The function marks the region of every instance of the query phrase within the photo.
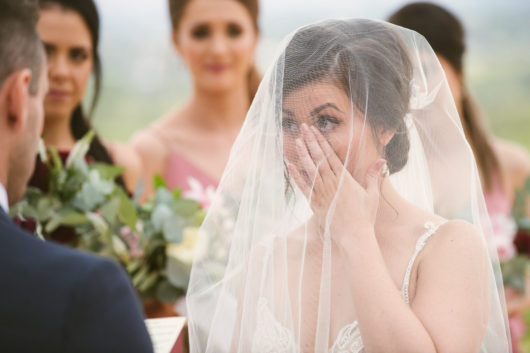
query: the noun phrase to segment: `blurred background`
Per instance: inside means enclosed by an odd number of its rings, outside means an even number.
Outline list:
[[[96,0],[102,18],[101,45],[104,78],[100,101],[93,118],[94,124],[104,138],[126,142],[136,130],[148,125],[172,107],[180,104],[188,98],[191,87],[190,78],[183,63],[177,56],[170,39],[170,23],[166,0]],[[520,143],[530,150],[530,20],[530,0],[447,0],[434,2],[447,8],[460,18],[466,28],[468,45],[465,65],[467,80],[471,93],[476,99],[494,134]],[[322,19],[333,18],[358,17],[376,19],[385,19],[394,11],[410,1],[394,0],[372,0],[368,1],[338,0],[261,0],[260,5],[261,37],[256,60],[259,68],[264,72],[272,60],[283,37],[298,27]]]

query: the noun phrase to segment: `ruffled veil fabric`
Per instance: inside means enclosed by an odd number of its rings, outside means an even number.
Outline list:
[[[489,254],[488,283],[489,308],[481,351],[489,353],[509,352],[510,346],[501,275],[495,248],[488,245],[493,234],[485,206],[476,164],[469,146],[465,139],[456,108],[439,62],[426,40],[415,32],[382,22],[355,19],[351,20],[330,20],[301,28],[286,38],[273,64],[265,75],[234,146],[214,200],[200,230],[187,298],[191,352],[355,352],[355,347],[337,349],[345,335],[349,335],[349,343],[356,341],[351,336],[361,334],[351,325],[357,319],[354,305],[347,300],[351,286],[334,271],[333,216],[336,206],[332,201],[321,233],[315,236],[309,223],[313,215],[307,196],[299,189],[287,167],[287,163],[296,163],[297,153],[294,140],[300,133],[300,127],[285,105],[307,104],[308,97],[294,98],[293,92],[323,82],[332,83],[348,92],[351,110],[344,113],[353,122],[342,144],[348,147],[344,160],[345,168],[355,175],[369,149],[353,137],[378,133],[371,127],[378,126],[396,133],[380,153],[387,161],[393,186],[401,196],[424,210],[448,219],[463,219],[475,226],[481,234],[485,251]],[[324,135],[338,123],[330,117],[311,113],[309,118]]]

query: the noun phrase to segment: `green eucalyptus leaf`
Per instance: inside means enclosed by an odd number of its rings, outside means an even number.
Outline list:
[[[158,284],[156,288],[156,298],[161,301],[167,303],[172,303],[177,300],[179,296],[183,294],[183,291],[173,286],[170,282],[166,280],[161,280]]]
[[[160,204],[155,207],[151,216],[151,220],[153,225],[156,232],[162,232],[164,228],[164,225],[172,218],[176,216],[169,206],[165,204]]]
[[[96,170],[100,175],[103,179],[109,180],[113,180],[123,174],[124,168],[120,166],[112,165],[104,163],[93,163],[91,164],[90,165],[90,169]]]
[[[180,188],[176,188],[174,189],[173,189],[172,193],[174,198],[177,199],[181,199],[182,195],[182,192]]]
[[[138,219],[138,215],[133,203],[129,197],[121,189],[118,193],[119,201],[118,212],[118,216],[121,222],[122,222],[131,228],[131,229],[136,231],[136,226]]]
[[[144,292],[149,290],[150,289],[156,284],[160,277],[159,273],[155,272],[148,275],[137,287],[140,292]]]
[[[145,279],[148,273],[148,271],[147,267],[143,267],[133,276],[132,280],[133,286],[136,288],[138,288],[139,284]]]
[[[66,161],[66,167],[68,168],[78,164],[79,163],[85,163],[85,156],[88,151],[93,138],[95,134],[93,130],[91,130],[78,141],[76,143],[70,152]]]
[[[105,201],[105,196],[97,189],[89,183],[84,183],[80,192],[76,194],[73,200],[72,199],[72,204],[74,207],[84,211],[90,211],[94,210]]]
[[[174,201],[174,198],[172,193],[167,188],[163,187],[158,187],[160,188],[156,189],[154,200],[154,204],[156,205],[163,204],[169,204]]]
[[[179,243],[182,241],[183,236],[183,232],[184,226],[181,218],[176,215],[170,219],[166,220],[163,227],[163,233],[164,237],[168,242]]]
[[[192,200],[185,199],[182,199],[178,200],[174,200],[172,207],[173,211],[183,217],[193,217],[196,212],[200,210],[200,206],[196,201]]]
[[[139,260],[134,260],[130,262],[129,263],[126,267],[126,270],[129,275],[131,275],[137,271],[141,266],[143,262],[142,260],[138,259]]]
[[[118,210],[120,202],[120,198],[116,197],[114,198],[113,198],[102,206],[100,211],[105,220],[110,224],[114,224],[116,220],[118,214]]]
[[[144,191],[144,179],[142,178],[140,178],[135,188],[133,196],[133,202],[136,204],[138,204],[141,197]]]
[[[158,174],[154,176],[153,181],[153,185],[155,190],[157,190],[159,188],[166,188],[167,190],[167,185],[162,176]]]
[[[51,162],[50,169],[55,170],[53,171],[59,172],[63,170],[63,164],[61,159],[55,147],[54,146],[50,146],[48,150],[51,157]]]
[[[60,226],[75,226],[80,225],[87,222],[89,218],[82,213],[80,213],[71,209],[62,209],[54,214],[54,215],[46,225],[45,228],[45,233],[49,234],[56,230]]]
[[[128,251],[127,247],[121,238],[113,234],[112,239],[112,246],[114,251],[118,256],[123,257],[128,257]]]
[[[89,220],[100,235],[104,235],[108,232],[109,228],[109,227],[104,218],[100,215],[96,213],[91,212],[87,212],[86,215],[87,219]]]

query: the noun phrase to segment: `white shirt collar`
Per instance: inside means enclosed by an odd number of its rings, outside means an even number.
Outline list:
[[[2,183],[0,183],[0,208],[1,208],[7,213],[9,213],[9,206],[7,193]]]

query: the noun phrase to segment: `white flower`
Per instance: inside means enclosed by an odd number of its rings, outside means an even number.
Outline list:
[[[184,229],[183,238],[181,243],[169,243],[166,247],[168,280],[174,285],[182,288],[186,287],[194,258],[203,258],[207,251],[207,242],[205,237],[198,237],[198,228],[190,228],[192,227]]]

